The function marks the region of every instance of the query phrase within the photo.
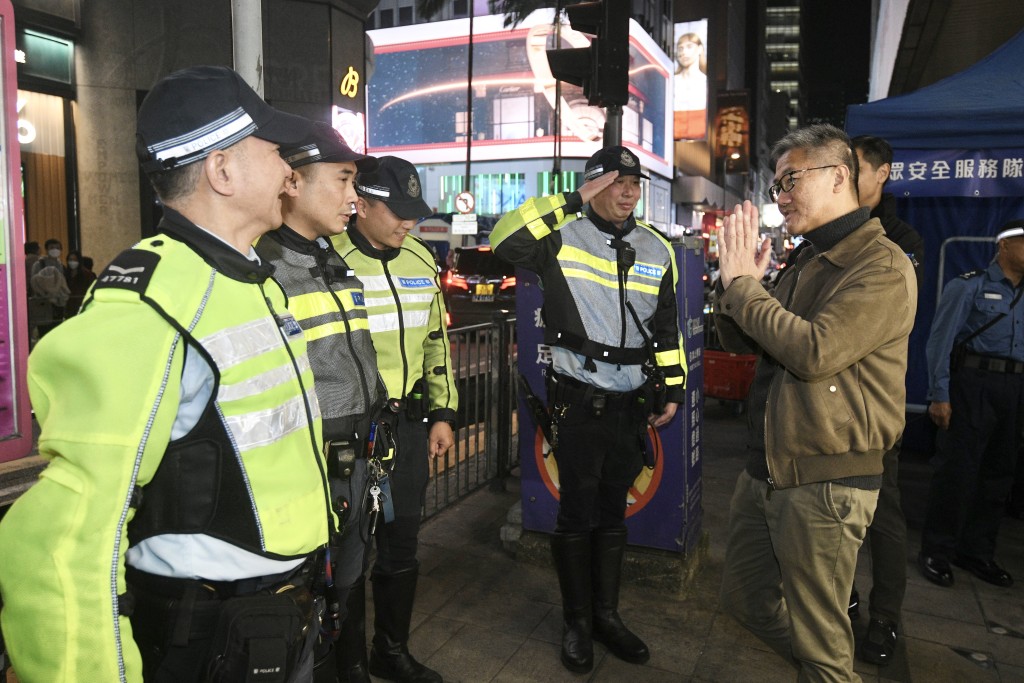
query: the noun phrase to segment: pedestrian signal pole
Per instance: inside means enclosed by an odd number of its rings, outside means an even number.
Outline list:
[[[590,47],[584,48],[558,49],[546,50],[552,73],[557,80],[573,83],[583,88],[589,104],[606,108],[606,122],[604,130],[604,146],[621,144],[622,106],[628,103],[629,65],[629,48],[628,41],[631,4],[622,0],[597,0],[570,5],[564,9],[572,29],[593,36]]]

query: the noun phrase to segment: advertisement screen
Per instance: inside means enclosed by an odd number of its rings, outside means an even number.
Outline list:
[[[555,26],[551,10],[539,10],[514,29],[503,27],[503,15],[480,17],[473,22],[472,90],[468,82],[469,19],[369,31],[374,47],[374,66],[367,90],[368,151],[372,154],[398,154],[418,164],[465,161],[467,135],[471,136],[473,161],[546,157],[553,153],[556,125],[556,80],[552,77],[545,49],[587,47],[591,39],[566,25]],[[631,21],[629,103],[623,107],[623,143],[635,151],[648,169],[670,177],[668,80],[672,63],[636,23]],[[587,158],[602,145],[605,109],[589,105],[580,86],[560,83],[562,156]]]
[[[707,118],[707,19],[697,21],[676,23],[674,27],[675,49],[675,66],[673,80],[673,140],[700,140],[706,138]]]

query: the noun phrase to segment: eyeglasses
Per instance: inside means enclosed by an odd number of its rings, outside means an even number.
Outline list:
[[[768,196],[772,202],[777,202],[779,197],[782,192],[791,192],[795,186],[796,182],[799,178],[794,177],[795,174],[803,173],[809,171],[831,168],[838,166],[838,164],[830,165],[790,171],[786,173],[775,183],[768,188]]]

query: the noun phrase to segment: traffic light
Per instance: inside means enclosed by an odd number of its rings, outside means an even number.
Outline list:
[[[594,36],[588,48],[554,49],[546,51],[552,73],[556,79],[582,86],[590,104],[599,106],[624,105],[628,102],[629,32],[629,21],[631,14],[631,3],[624,0],[597,0],[570,5],[565,8],[572,29]]]

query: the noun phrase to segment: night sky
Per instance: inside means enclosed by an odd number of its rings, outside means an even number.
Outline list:
[[[806,118],[808,123],[827,122],[840,126],[844,124],[846,105],[867,102],[871,41],[870,28],[871,0],[850,0],[843,2],[805,0],[802,4],[803,20],[803,65],[807,99]]]

